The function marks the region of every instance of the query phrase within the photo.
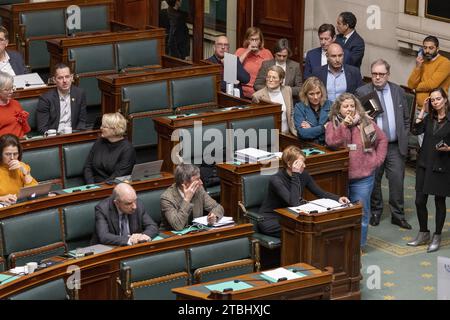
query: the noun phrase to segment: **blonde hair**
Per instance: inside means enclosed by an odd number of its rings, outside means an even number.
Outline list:
[[[263,49],[264,47],[264,39],[262,31],[259,28],[255,27],[251,27],[249,28],[248,28],[245,35],[245,39],[243,45],[244,48],[246,48],[249,46],[250,42],[249,38],[255,35],[258,35],[260,39],[259,49]]]
[[[6,88],[7,87],[13,87],[13,85],[14,81],[12,76],[10,74],[0,71],[0,89],[2,90]]]
[[[127,126],[127,122],[123,115],[117,112],[115,113],[107,113],[103,115],[102,120],[102,126],[107,127],[113,129],[113,134],[116,136],[124,136],[126,133]]]
[[[296,146],[292,145],[286,147],[283,152],[282,155],[282,161],[284,165],[285,168],[290,168],[292,165],[300,156],[304,159],[306,159],[306,158],[305,154],[301,151],[301,149]]]
[[[302,103],[307,106],[311,105],[310,104],[308,97],[308,92],[313,90],[318,87],[321,92],[322,96],[320,102],[320,106],[324,106],[326,99],[327,101],[327,91],[322,81],[318,78],[313,76],[306,79],[301,88],[299,94],[299,98]]]

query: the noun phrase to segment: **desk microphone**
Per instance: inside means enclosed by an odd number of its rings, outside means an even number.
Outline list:
[[[32,86],[42,85],[42,83],[27,83],[29,82],[25,83],[26,88],[27,87]]]
[[[338,206],[332,207],[327,207],[328,212],[330,210],[331,210],[339,208],[347,207],[351,205],[353,205],[359,202],[358,200],[351,202],[342,204]]]

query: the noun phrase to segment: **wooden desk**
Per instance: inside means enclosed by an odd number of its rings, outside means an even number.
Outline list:
[[[330,299],[332,272],[331,268],[326,271],[322,271],[304,263],[299,263],[284,267],[302,271],[308,276],[300,278],[273,283],[269,283],[263,280],[260,276],[260,272],[203,283],[195,285],[172,289],[173,292],[177,294],[177,299],[182,300],[251,300],[255,299],[262,300],[295,300]],[[217,284],[239,280],[252,286],[252,288],[224,293],[217,291],[211,291],[205,286],[210,285]]]
[[[212,110],[206,110],[196,115],[171,119],[167,117],[160,117],[154,118],[155,128],[158,134],[158,159],[164,159],[163,169],[170,172],[176,167],[172,160],[172,154],[179,143],[179,129],[185,129],[194,127],[194,122],[201,122],[202,126],[224,123],[226,124],[226,128],[231,129],[231,122],[236,120],[249,119],[268,116],[274,117],[275,129],[280,129],[281,125],[281,106],[277,104],[260,103],[255,105],[248,105],[243,109],[239,109],[224,111],[220,108]],[[227,132],[226,142],[231,141],[232,137],[227,136],[231,132]],[[224,146],[228,151],[230,146]],[[219,95],[223,95],[221,92]],[[238,99],[236,102],[240,102]],[[203,131],[202,136],[203,139]]]
[[[337,151],[333,151],[319,145],[307,143],[301,143],[297,138],[295,142],[301,148],[314,148],[322,150],[327,153],[320,155],[311,155],[306,158],[306,169],[311,175],[319,186],[326,191],[342,196],[347,194],[348,182],[348,173],[349,157],[348,150],[343,149]],[[269,168],[276,169],[282,165],[278,160],[275,160],[264,164],[258,163],[237,165],[225,163],[221,164],[217,164],[217,173],[221,181],[221,204],[227,213],[232,216],[237,221],[245,221],[237,203],[242,200],[242,176],[244,175],[257,173]],[[304,195],[304,199],[311,200],[316,198],[307,190]],[[283,135],[280,135],[280,150],[291,144],[284,143],[282,139]]]
[[[331,299],[360,299],[360,286],[361,274],[360,249],[362,206],[358,204],[351,207],[319,214],[296,214],[287,209],[281,209],[275,210],[280,216],[282,249],[281,250],[281,265],[285,266],[298,262],[308,263],[320,269],[330,265],[334,270],[333,290],[332,288]]]
[[[124,247],[118,247],[110,251],[104,253],[77,259],[69,259],[64,262],[22,277],[16,280],[0,286],[0,299],[3,299],[27,289],[62,277],[66,280],[71,275],[69,267],[74,268],[76,266],[81,273],[81,288],[79,292],[79,298],[91,300],[95,299],[108,300],[119,299],[118,290],[116,280],[119,275],[120,261],[126,259],[161,252],[186,248],[197,245],[201,245],[243,237],[250,237],[253,232],[252,224],[246,224],[244,225],[237,225],[232,227],[178,236],[174,235],[169,238],[148,243]]]
[[[100,134],[100,130],[88,130],[84,131],[75,132],[70,134],[65,134],[46,137],[41,137],[29,139],[21,139],[21,143],[24,151],[33,149],[46,148],[56,146],[58,146],[60,150],[60,154],[63,145],[74,143],[78,143],[90,141],[93,141],[99,138]]]

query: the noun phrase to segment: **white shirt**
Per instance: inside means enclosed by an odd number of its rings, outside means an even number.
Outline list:
[[[60,121],[58,127],[58,132],[62,132],[64,128],[68,127],[68,128],[72,126],[71,123],[71,102],[70,91],[67,95],[63,95],[58,91],[59,98],[60,102]]]
[[[346,35],[345,36],[346,39],[344,43],[344,45],[353,34],[355,31],[354,29],[353,31]]]
[[[324,50],[322,50],[321,61],[321,66],[323,66],[327,64],[328,62],[326,54],[326,51]]]
[[[16,75],[14,71],[11,66],[10,61],[9,63],[10,58],[7,52],[5,50],[5,55],[3,60],[0,61],[0,71],[10,74],[11,76],[15,76]]]
[[[268,90],[269,92],[270,100],[274,103],[278,103],[282,105],[282,132],[288,132],[289,130],[288,121],[287,123],[286,107],[284,99],[280,89],[275,89],[277,90]]]
[[[286,63],[282,64],[280,64],[277,62],[276,61],[276,65],[279,66],[286,72]],[[285,85],[285,82],[286,78],[285,80],[286,76],[283,80],[282,84]]]

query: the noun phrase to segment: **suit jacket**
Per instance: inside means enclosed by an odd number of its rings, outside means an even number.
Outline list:
[[[344,71],[346,79],[347,84],[347,88],[346,92],[355,93],[356,89],[360,87],[364,84],[362,80],[362,77],[359,69],[353,66],[344,64]],[[314,69],[312,75],[318,77],[324,84],[327,89],[328,66],[328,64],[318,68]]]
[[[24,60],[22,56],[19,52],[11,50],[7,50],[7,52],[10,58],[9,62],[16,75],[20,75],[24,74],[29,73],[24,63]]]
[[[219,219],[223,217],[224,213],[223,207],[210,197],[203,187],[199,188],[194,195],[190,203],[187,203],[182,197],[176,185],[172,184],[161,196],[161,211],[162,215],[161,228],[163,230],[181,230],[188,226],[192,219],[203,216],[205,211],[208,213],[213,212]]]
[[[312,76],[312,73],[314,69],[322,66],[322,49],[323,48],[319,47],[308,51],[305,60],[304,71],[303,75],[304,79],[306,79]],[[350,64],[350,53],[351,52],[346,49],[344,49],[344,64]]]
[[[129,237],[127,236],[120,236],[119,215],[117,208],[113,201],[113,197],[110,196],[99,203],[95,208],[95,232],[91,241],[93,244],[98,243],[109,245],[127,246]],[[137,203],[137,207],[134,213],[128,216],[128,219],[130,235],[137,233],[148,235],[150,238],[154,238],[159,233],[157,224],[152,219],[147,212],[142,202],[138,198]]]
[[[406,157],[408,150],[408,135],[410,128],[410,116],[407,102],[405,93],[403,89],[399,86],[391,82],[387,82],[390,87],[394,109],[395,120],[396,126],[396,132],[398,139],[398,144],[401,155]],[[361,87],[356,90],[355,95],[360,98],[366,95],[375,90],[372,82]]]
[[[39,100],[36,112],[38,131],[43,134],[46,131],[50,129],[58,129],[60,118],[60,100],[57,89],[55,88],[38,97]],[[71,108],[71,122],[73,130],[86,130],[86,96],[84,90],[72,85],[70,90]]]
[[[297,101],[298,97],[300,88],[302,85],[302,76],[300,67],[299,63],[292,60],[288,59],[286,65],[285,86],[291,87],[292,91],[292,95]],[[262,89],[266,86],[266,78],[268,69],[276,64],[275,59],[271,59],[263,62],[261,67],[258,73],[254,85],[255,92]]]
[[[291,87],[287,86],[281,86],[281,91],[286,107],[286,113],[289,130],[291,134],[297,136],[297,130],[296,130],[293,118],[293,105],[292,92]],[[268,88],[265,86],[264,88],[254,93],[252,99],[253,102],[258,103],[261,101],[263,101],[271,103],[269,92]]]
[[[362,37],[355,31],[347,41],[343,44],[343,35],[339,34],[337,37],[337,41],[342,45],[344,49],[347,49],[350,53],[350,65],[357,67],[359,69],[361,66],[364,55],[365,49],[365,43]]]
[[[240,58],[236,58],[237,60],[237,79],[239,82],[239,84],[234,86],[239,89],[241,97],[243,97],[242,84],[246,84],[250,81],[250,77],[249,73],[245,70],[242,64],[239,59]],[[220,64],[222,68],[222,72],[221,91],[225,93],[226,93],[226,83],[223,79],[223,63],[214,55],[206,59],[209,61],[216,64]]]

